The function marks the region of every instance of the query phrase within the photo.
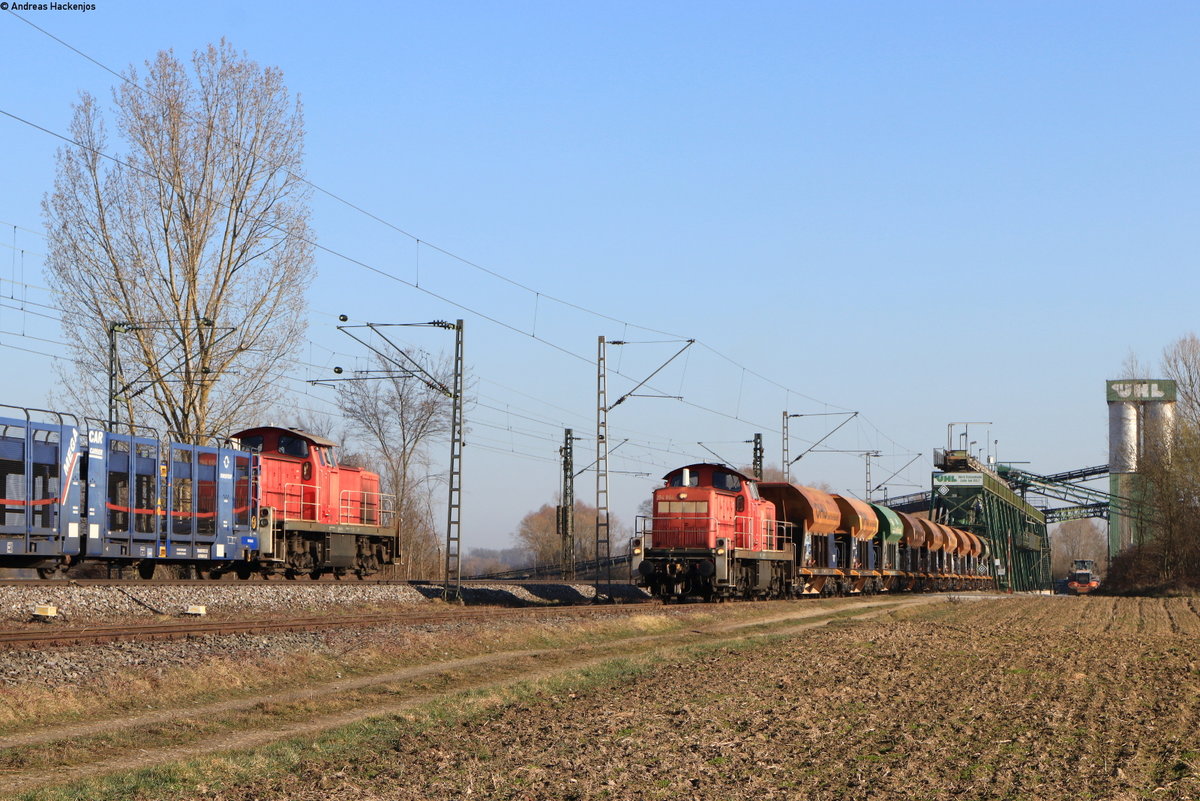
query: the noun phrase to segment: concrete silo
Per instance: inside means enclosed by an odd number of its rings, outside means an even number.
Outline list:
[[[1107,380],[1106,387],[1109,410],[1109,453],[1110,493],[1113,499],[1109,514],[1109,554],[1110,558],[1150,533],[1141,529],[1136,508],[1141,495],[1140,470],[1145,469],[1147,457],[1154,452],[1169,454],[1173,436],[1177,393],[1175,381],[1162,379]]]

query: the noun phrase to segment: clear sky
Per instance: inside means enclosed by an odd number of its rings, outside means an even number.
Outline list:
[[[281,423],[298,410],[334,413],[333,391],[304,384],[337,364],[352,367],[361,349],[334,329],[338,313],[373,323],[465,318],[467,359],[477,393],[464,460],[463,547],[502,547],[524,513],[555,499],[562,429],[575,428],[580,468],[595,456],[596,336],[658,343],[609,349],[609,400],[623,394],[678,349],[675,336],[699,341],[651,383],[682,400],[633,398],[611,412],[612,466],[612,511],[626,522],[663,472],[711,457],[700,441],[730,462],[749,463],[751,435],[764,433],[768,462],[780,462],[780,413],[861,412],[821,447],[882,451],[871,467],[875,484],[921,453],[888,487],[892,495],[928,488],[932,448],[944,446],[951,421],[991,421],[970,428],[969,439],[1042,473],[1101,463],[1107,459],[1104,379],[1118,376],[1130,352],[1156,366],[1161,348],[1197,325],[1200,158],[1200,6],[1194,3],[728,2],[151,3],[94,0],[95,10],[0,12],[0,110],[64,135],[80,89],[107,100],[117,72],[171,47],[182,57],[224,36],[258,62],[278,66],[305,104],[309,180],[390,224],[317,194],[312,222],[321,246],[310,301],[309,341],[282,389]],[[41,272],[41,198],[53,185],[55,137],[0,114],[0,351],[6,404],[60,407],[53,356],[65,353]],[[810,453],[792,469],[797,479],[863,495],[865,460],[853,453]],[[793,457],[829,431],[841,418],[826,415],[791,421]],[[449,348],[449,336],[432,331],[409,340],[428,349]],[[594,477],[582,475],[576,497],[594,501]],[[383,278],[335,253],[387,272]]]

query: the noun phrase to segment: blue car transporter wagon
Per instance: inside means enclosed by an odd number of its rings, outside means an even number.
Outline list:
[[[158,564],[184,564],[203,572],[243,571],[259,544],[251,525],[256,513],[253,488],[254,454],[236,448],[192,445],[80,426],[71,415],[21,408],[19,417],[0,417],[0,476],[4,487],[0,533],[0,567],[34,568],[47,577],[84,558],[124,566],[136,565],[143,576],[149,578]]]

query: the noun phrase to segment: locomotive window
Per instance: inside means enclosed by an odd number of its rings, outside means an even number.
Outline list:
[[[753,500],[760,500],[761,497],[758,491],[758,487],[756,483],[752,482],[747,485],[750,496]]]
[[[241,438],[241,444],[243,449],[253,452],[261,452],[263,448],[263,444],[264,440],[263,435],[253,435]]]
[[[684,474],[682,471],[671,476],[668,486],[675,487],[695,487],[699,486],[699,477],[697,472],[693,471],[689,471],[688,478],[688,483],[684,484],[683,481]]]
[[[708,515],[708,501],[658,501],[658,515],[675,514],[697,514]]]
[[[291,436],[281,434],[279,438],[278,452],[285,455],[302,458],[306,458],[309,454],[309,446],[306,440]]]
[[[733,474],[721,471],[714,471],[713,486],[717,489],[729,491],[740,491],[742,484],[740,478]]]

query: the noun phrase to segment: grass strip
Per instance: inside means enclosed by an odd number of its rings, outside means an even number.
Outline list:
[[[666,659],[696,660],[721,650],[752,648],[793,635],[798,621],[794,619],[749,625],[742,632],[720,635],[718,639],[697,643],[691,631],[630,644],[630,653],[602,655],[589,665],[572,667],[570,655],[538,660],[540,672],[558,671],[532,681],[520,679],[531,665],[512,664],[507,671],[481,668],[475,679],[485,684],[433,699],[429,695],[448,691],[454,679],[440,686],[394,688],[386,685],[320,705],[269,705],[228,719],[182,726],[170,738],[155,740],[155,745],[196,742],[217,731],[235,731],[241,725],[255,726],[265,722],[276,728],[289,721],[306,720],[351,708],[368,715],[364,707],[408,697],[414,704],[378,718],[370,718],[316,734],[297,737],[242,752],[203,757],[76,782],[59,788],[43,787],[27,792],[22,798],[66,799],[71,798],[187,798],[249,782],[293,775],[301,765],[311,770],[315,759],[326,765],[353,763],[353,756],[379,746],[378,739],[395,733],[401,722],[409,732],[412,726],[426,727],[451,725],[513,703],[525,702],[540,693],[553,693],[566,686],[589,690],[603,687],[607,681],[628,681]],[[93,743],[109,754],[146,747],[146,740],[134,734],[125,739],[107,734]],[[804,628],[865,614],[861,609],[848,608],[805,617]],[[88,764],[103,762],[104,753],[92,752]],[[458,684],[473,677],[457,676]],[[618,651],[623,643],[609,644]],[[87,754],[86,745],[75,753]]]

